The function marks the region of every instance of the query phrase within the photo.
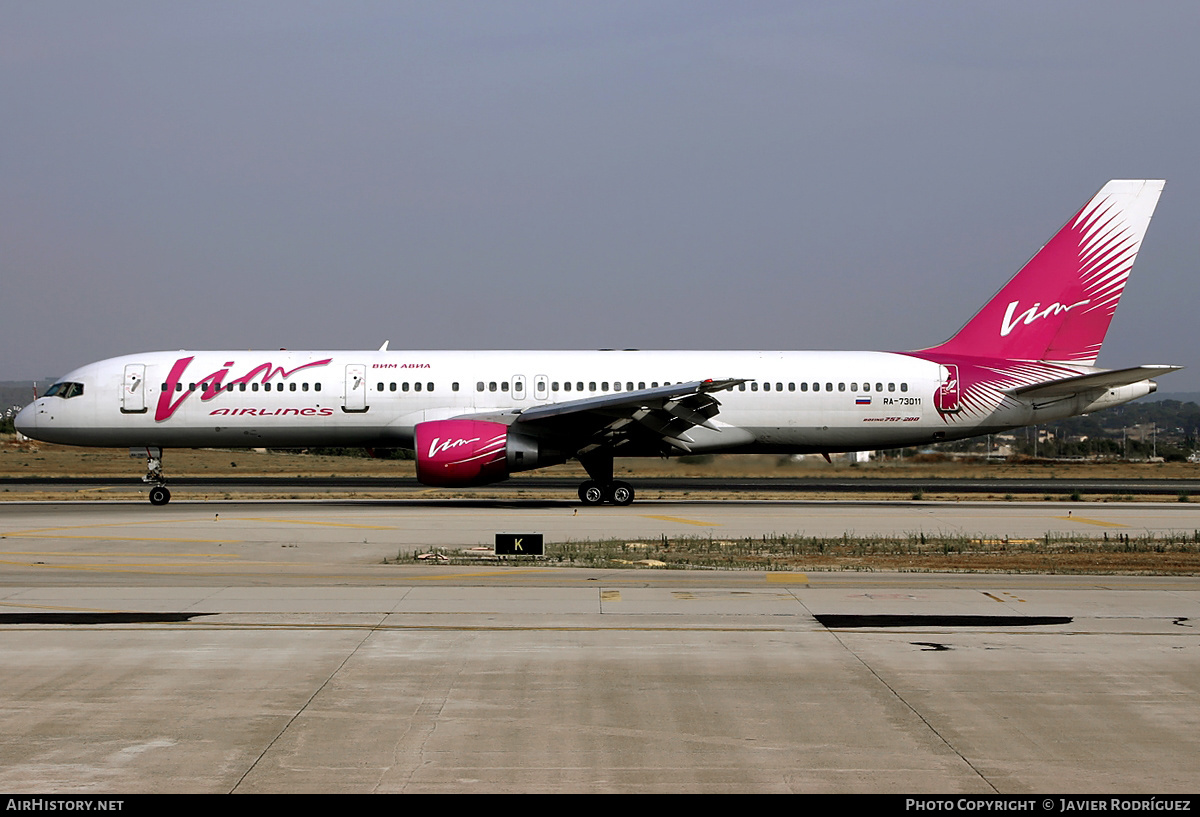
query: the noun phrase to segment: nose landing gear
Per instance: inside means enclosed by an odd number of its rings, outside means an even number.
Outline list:
[[[142,477],[142,481],[152,486],[149,492],[149,500],[152,505],[159,506],[167,504],[170,500],[171,494],[166,485],[166,479],[162,471],[162,449],[157,447],[139,447],[130,449],[130,456],[134,458],[146,457],[147,463],[147,473]]]

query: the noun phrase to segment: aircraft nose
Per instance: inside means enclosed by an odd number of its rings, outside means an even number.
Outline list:
[[[33,436],[36,431],[37,425],[36,421],[37,411],[36,404],[30,404],[21,410],[14,419],[14,426],[18,432],[26,436]]]

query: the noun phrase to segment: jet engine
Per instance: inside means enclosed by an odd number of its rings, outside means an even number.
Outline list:
[[[513,473],[552,464],[539,457],[538,439],[512,432],[511,426],[496,422],[473,420],[440,420],[420,423],[415,426],[415,436],[418,480],[427,485],[443,487],[460,487],[482,485],[501,481]]]

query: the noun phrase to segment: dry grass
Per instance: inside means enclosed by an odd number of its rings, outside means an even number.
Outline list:
[[[616,540],[559,543],[547,546],[547,557],[565,563],[592,566],[636,566],[639,562],[652,561],[668,568],[694,567],[777,571],[841,571],[886,570],[908,572],[988,572],[1058,574],[1071,573],[1104,574],[1193,575],[1200,573],[1200,531],[1189,536],[1177,535],[1112,538],[1075,536],[1042,538],[1034,540],[983,540],[954,536],[842,537],[838,538],[779,535],[729,540],[700,537],[664,537],[658,541],[632,542]]]
[[[1200,474],[1200,466],[1191,463],[1055,462],[1005,462],[892,460],[858,464],[810,458],[797,462],[788,457],[735,455],[711,457],[711,462],[701,463],[676,459],[617,459],[614,472],[625,477],[721,477],[834,477],[838,479],[907,478],[1054,478],[1058,479],[1149,478],[1159,479],[1194,478]],[[242,449],[171,449],[166,452],[164,466],[173,479],[201,476],[415,476],[413,461],[336,457]],[[141,476],[144,461],[129,456],[127,449],[97,449],[29,442],[18,443],[11,434],[0,438],[0,477],[34,477]],[[531,472],[527,476],[586,476],[577,462]]]
[[[550,561],[576,565],[633,566],[644,559],[662,563],[666,568],[699,567],[764,570],[869,570],[1076,573],[1134,573],[1188,575],[1200,573],[1200,544],[1190,539],[1142,539],[1128,542],[1081,538],[1027,542],[982,542],[965,539],[862,538],[824,539],[772,535],[764,538],[729,541],[687,537],[650,543],[609,542],[572,542],[547,545]],[[618,460],[615,472],[628,477],[745,476],[871,478],[1194,478],[1199,468],[1188,463],[1050,463],[890,462],[855,465],[809,460],[798,462],[773,456],[728,456],[701,463],[673,460]],[[226,491],[188,489],[186,477],[247,476],[414,476],[413,462],[244,450],[178,450],[167,451],[166,467],[177,485],[176,498],[221,500],[239,498]],[[129,477],[130,488],[99,491],[47,491],[0,494],[5,500],[145,499],[135,482],[145,464],[122,449],[90,449],[17,441],[11,436],[0,440],[0,477]],[[545,491],[498,486],[464,492],[423,488],[390,490],[388,496],[432,498],[547,498]],[[824,492],[805,492],[805,499],[912,499],[908,494]],[[721,498],[717,491],[643,491],[642,499]],[[549,476],[586,477],[580,465],[573,463],[533,473]],[[936,499],[1004,500],[1000,495],[944,493]],[[259,499],[297,499],[312,495],[301,491],[253,494]],[[369,492],[343,491],[336,496],[350,498],[378,496]],[[775,494],[757,491],[755,498],[795,498],[795,494]],[[1092,497],[1093,501],[1124,500],[1134,497]]]

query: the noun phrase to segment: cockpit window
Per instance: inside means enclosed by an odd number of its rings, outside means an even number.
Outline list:
[[[84,392],[84,384],[76,382],[67,382],[63,381],[52,385],[45,393],[45,397],[56,396],[66,399],[82,395]]]

